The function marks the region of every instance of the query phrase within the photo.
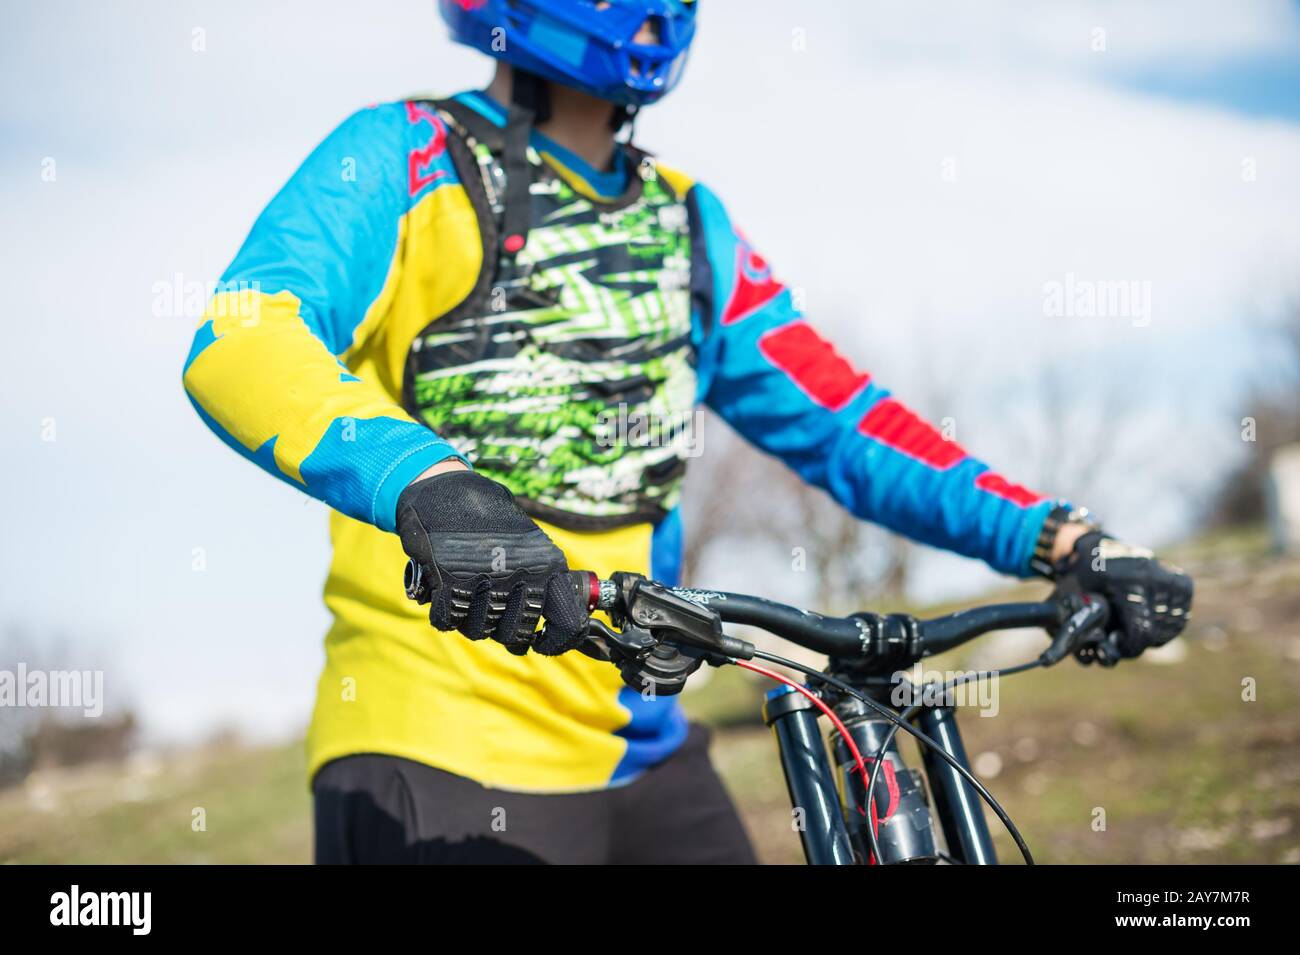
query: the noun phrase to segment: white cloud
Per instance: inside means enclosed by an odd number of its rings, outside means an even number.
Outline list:
[[[800,25],[816,22],[822,38],[831,40],[843,51],[858,50],[872,60],[942,60],[948,63],[978,62],[982,69],[999,62],[1009,70],[1093,70],[1099,60],[1098,49],[1104,47],[1104,59],[1112,68],[1199,68],[1257,56],[1293,52],[1300,41],[1300,14],[1285,0],[1248,0],[1227,5],[1213,0],[1147,0],[1056,0],[1050,4],[1028,0],[984,0],[978,4],[953,0],[925,0],[909,3],[809,4],[768,7],[763,23],[783,20]]]

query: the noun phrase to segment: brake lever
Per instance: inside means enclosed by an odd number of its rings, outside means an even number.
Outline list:
[[[601,621],[592,619],[589,623],[588,635],[578,647],[578,651],[596,660],[612,663],[618,668],[625,684],[639,693],[655,696],[671,696],[681,692],[690,676],[696,672],[705,661],[706,655],[689,647],[677,647],[662,641],[649,632],[630,624],[621,631],[615,630]]]
[[[587,572],[574,572],[572,578],[576,594],[587,602],[588,610],[607,609],[615,626],[611,627],[596,618],[589,619],[587,636],[577,649],[592,658],[617,665],[626,685],[643,693],[672,696],[683,689],[689,677],[706,661],[717,665],[733,657],[748,659],[756,652],[750,643],[724,635],[717,612],[641,575],[617,573],[608,581],[601,581]]]
[[[603,662],[611,662],[616,654],[621,654],[626,657],[635,657],[653,650],[657,642],[650,633],[635,627],[627,627],[621,631],[615,630],[600,620],[592,618],[588,621],[588,633],[577,649],[585,655]]]
[[[1109,616],[1108,604],[1097,594],[1062,594],[1060,598],[1064,612],[1068,614],[1048,648],[1039,656],[1038,661],[1044,667],[1053,666],[1069,655],[1086,647],[1093,648],[1088,638],[1100,630],[1104,639],[1104,629]]]
[[[1103,630],[1098,632],[1093,636],[1085,638],[1075,651],[1075,657],[1082,665],[1089,665],[1095,662],[1104,668],[1111,668],[1118,664],[1122,658],[1117,642],[1117,635],[1113,632],[1107,633]]]

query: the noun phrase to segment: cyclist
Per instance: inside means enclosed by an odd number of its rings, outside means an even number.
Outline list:
[[[623,686],[616,669],[571,651],[586,627],[585,605],[565,582],[567,568],[638,571],[675,583],[683,530],[676,510],[690,439],[683,429],[630,427],[610,438],[611,422],[678,422],[702,401],[750,441],[828,491],[852,514],[1015,575],[1065,577],[1112,600],[1120,652],[1131,657],[1180,633],[1192,600],[1188,577],[1106,537],[1080,511],[1009,481],[941,435],[835,350],[805,317],[710,189],[615,136],[678,83],[696,27],[696,4],[687,0],[440,0],[452,37],[498,61],[489,87],[441,100],[419,97],[362,109],[329,135],[267,206],[224,276],[185,361],[184,385],[201,418],[239,454],[330,505],[334,556],[324,595],[333,617],[307,745],[315,801],[317,861],[750,862],[754,854],[707,756],[705,736],[671,699],[647,699]],[[399,582],[409,554],[435,589],[428,611],[407,600]]]

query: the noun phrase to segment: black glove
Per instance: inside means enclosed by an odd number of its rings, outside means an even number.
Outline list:
[[[1055,575],[1064,587],[1103,595],[1109,606],[1109,640],[1122,657],[1136,657],[1149,647],[1161,646],[1180,634],[1190,617],[1193,589],[1192,579],[1180,569],[1160,562],[1149,551],[1122,543],[1098,531],[1083,534],[1076,542],[1072,553],[1058,564]]]
[[[420,567],[432,625],[439,630],[458,630],[471,640],[491,637],[519,656],[530,648],[550,656],[575,648],[586,635],[588,616],[571,583],[564,554],[520,507],[506,487],[471,471],[449,471],[413,483],[399,495],[396,527],[406,554]],[[546,618],[545,638],[533,641],[540,614]]]

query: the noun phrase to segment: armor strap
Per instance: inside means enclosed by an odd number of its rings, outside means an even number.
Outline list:
[[[505,206],[502,221],[499,258],[511,264],[526,244],[531,218],[531,188],[532,173],[528,157],[529,138],[536,120],[544,117],[549,110],[545,82],[532,73],[516,70],[512,74],[512,97],[504,130],[504,148],[502,156],[506,179]]]

